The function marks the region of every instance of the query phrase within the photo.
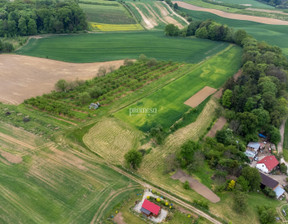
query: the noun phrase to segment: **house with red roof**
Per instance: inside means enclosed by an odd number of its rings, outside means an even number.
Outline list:
[[[275,156],[273,155],[271,156],[267,156],[265,157],[261,160],[257,162],[256,167],[258,169],[265,173],[269,173],[276,168],[279,163]]]
[[[161,207],[151,202],[146,199],[145,199],[140,210],[141,212],[147,216],[151,216],[151,215],[155,217],[157,217],[160,213]]]

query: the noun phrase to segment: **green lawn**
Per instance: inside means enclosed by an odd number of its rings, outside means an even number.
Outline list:
[[[261,24],[253,22],[236,20],[224,18],[211,13],[194,11],[189,10],[180,8],[181,10],[191,16],[195,20],[201,20],[212,19],[219,23],[228,25],[236,30],[239,29],[243,29],[247,31],[251,35],[257,39],[257,40],[264,41],[272,45],[277,45],[283,50],[284,54],[288,56],[288,26],[280,25],[271,25]]]
[[[115,116],[135,126],[144,131],[148,131],[152,127],[159,124],[163,126],[166,130],[184,114],[190,107],[185,105],[184,102],[205,86],[209,86],[217,89],[231,76],[240,68],[241,48],[234,46],[232,46],[219,54],[204,62],[197,65],[193,65],[187,64],[181,67],[177,72],[179,73],[183,73],[183,76],[175,81],[154,93],[123,109],[115,114]],[[157,113],[153,114],[135,114],[131,116],[129,112],[133,108],[157,108]]]
[[[15,53],[26,55],[46,58],[70,62],[82,63],[87,62],[108,61],[129,58],[138,58],[140,54],[144,54],[148,57],[154,57],[160,60],[164,60],[183,61],[191,63],[196,63],[218,52],[226,47],[228,43],[221,43],[208,40],[192,38],[176,38],[166,37],[163,32],[129,32],[125,33],[103,33],[91,34],[69,35],[61,35],[38,39],[31,39],[28,44]]]
[[[135,24],[136,22],[133,18],[126,10],[121,4],[115,1],[113,5],[104,5],[84,4],[80,3],[79,5],[83,10],[87,16],[88,21],[91,22],[95,22],[107,24]]]

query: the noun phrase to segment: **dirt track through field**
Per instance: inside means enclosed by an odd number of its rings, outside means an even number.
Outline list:
[[[220,117],[216,122],[211,129],[207,134],[206,136],[209,137],[215,137],[217,131],[222,129],[226,123],[227,121],[224,117]]]
[[[157,22],[151,18],[147,18],[137,6],[133,3],[130,4],[133,5],[133,6],[138,12],[142,18],[143,20],[142,25],[147,29],[152,29],[159,24],[155,23]]]
[[[220,201],[220,198],[212,191],[207,187],[201,183],[197,180],[187,174],[181,170],[180,169],[170,178],[174,179],[179,180],[183,183],[186,181],[188,181],[191,188],[204,197],[210,201],[214,203],[216,203]]]
[[[216,92],[217,90],[208,86],[205,86],[204,88],[199,91],[183,103],[186,105],[194,108],[198,106],[200,104],[208,97],[212,94]]]
[[[173,1],[173,3],[177,3],[179,7],[195,11],[200,11],[212,13],[218,15],[218,16],[231,19],[242,20],[250,21],[255,22],[266,24],[275,25],[288,25],[288,21],[284,21],[276,19],[271,18],[261,17],[246,15],[230,13],[222,11],[215,9],[204,8],[196,6],[183,2],[177,1]]]
[[[53,60],[41,58],[27,56],[7,54],[2,54],[0,57],[0,101],[4,103],[15,104],[20,104],[26,99],[48,93],[54,89],[54,85],[59,79],[74,80],[78,79],[81,80],[86,80],[96,76],[99,68],[103,66],[108,69],[111,65],[116,69],[124,64],[124,60],[113,61],[109,62],[85,63],[69,63]]]

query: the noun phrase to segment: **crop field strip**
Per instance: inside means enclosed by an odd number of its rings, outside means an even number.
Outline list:
[[[288,15],[280,14],[278,13],[284,11],[280,9],[277,10],[272,8],[266,10],[276,11],[274,12],[276,13],[269,12],[271,11],[266,11],[259,9],[257,11],[257,7],[253,8],[254,7],[249,7],[250,9],[240,9],[236,7],[233,7],[233,5],[227,7],[227,6],[215,4],[212,4],[207,1],[188,0],[184,0],[184,2],[191,4],[195,6],[201,7],[209,9],[215,9],[220,10],[224,12],[231,13],[246,15],[268,18],[273,18],[281,20],[288,21]]]
[[[278,25],[273,25],[261,24],[253,22],[236,20],[224,18],[211,13],[205,12],[194,11],[181,8],[179,9],[184,12],[190,16],[195,20],[205,20],[208,18],[222,24],[225,24],[235,29],[244,29],[247,33],[251,35],[258,40],[267,42],[269,44],[274,45],[280,47],[285,55],[288,56],[288,44],[287,40],[288,32],[288,26]]]
[[[179,73],[183,72],[184,75],[170,84],[130,106],[123,109],[115,114],[116,117],[139,128],[141,131],[147,131],[157,123],[167,130],[189,109],[189,106],[185,105],[184,102],[205,86],[209,86],[217,89],[231,76],[237,72],[240,66],[240,59],[241,49],[238,47],[230,45],[228,48],[195,67],[188,64],[179,68]],[[157,108],[157,114],[141,114],[130,116],[129,112],[129,108],[138,108],[136,107],[147,108]],[[229,57],[229,61],[225,60]]]
[[[0,175],[0,201],[5,202],[5,207],[0,206],[0,223],[16,223],[20,220],[25,223],[69,223],[73,222],[82,223],[87,223],[91,221],[93,217],[100,207],[102,207],[101,212],[97,217],[99,221],[110,209],[129,195],[134,193],[140,186],[112,170],[105,165],[96,158],[87,157],[87,155],[79,152],[74,153],[71,149],[67,148],[65,150],[57,148],[54,144],[49,144],[45,150],[40,150],[42,145],[38,145],[33,151],[26,151],[23,160],[20,164],[13,164],[5,162],[0,155],[0,167],[2,171]],[[20,129],[14,128],[12,138],[22,133],[27,136],[32,134],[27,133]],[[5,134],[12,133],[12,131],[7,130],[9,126],[4,124],[2,130]],[[13,153],[19,154],[12,145],[8,150]],[[61,214],[68,214],[64,216]]]
[[[170,23],[171,23],[178,26],[179,28],[183,28],[184,25],[187,25],[187,21],[180,16],[176,16],[172,9],[166,4],[162,2],[148,0],[148,1],[143,2],[131,1],[126,1],[126,4],[133,13],[137,19],[137,20],[141,22],[142,26],[146,28],[147,29],[157,29],[162,28],[166,25]]]

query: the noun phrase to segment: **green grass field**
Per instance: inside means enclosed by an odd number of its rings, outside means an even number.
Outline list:
[[[144,131],[148,131],[152,127],[158,124],[162,125],[166,130],[184,114],[190,107],[185,105],[184,102],[205,86],[209,86],[217,89],[231,76],[240,68],[241,48],[232,45],[225,50],[225,51],[198,65],[185,65],[180,68],[178,72],[182,72],[185,75],[151,95],[140,100],[136,103],[116,113],[115,116],[139,128]],[[129,113],[130,108],[157,108],[157,114],[139,114],[130,116]]]
[[[160,60],[164,60],[183,61],[191,63],[196,63],[207,57],[212,55],[225,48],[226,43],[218,44],[220,43],[207,40],[192,38],[176,38],[166,37],[163,32],[129,32],[125,33],[105,33],[91,34],[69,35],[61,35],[38,39],[31,39],[27,45],[15,52],[18,54],[40,57],[70,62],[82,63],[87,62],[108,61],[129,58],[138,58],[140,54],[144,54],[148,57],[153,57]]]
[[[211,13],[194,11],[189,10],[180,8],[181,10],[191,16],[195,20],[201,20],[212,19],[222,24],[225,24],[235,29],[243,29],[247,31],[247,32],[258,40],[265,41],[270,44],[279,46],[283,51],[284,54],[288,56],[288,43],[287,39],[288,35],[288,26],[280,25],[271,25],[261,24],[253,22],[236,20],[224,18]]]
[[[1,203],[0,210],[0,223],[89,223],[93,220],[95,221],[91,223],[100,223],[100,221],[114,206],[135,193],[140,186],[108,167],[96,158],[72,149],[68,147],[63,150],[63,148],[55,147],[53,143],[44,145],[40,138],[27,133],[19,129],[11,129],[11,127],[1,124],[0,134],[3,133],[21,142],[6,141],[1,137],[1,152],[5,151],[17,156],[21,156],[23,160],[20,164],[15,164],[8,162],[7,158],[0,153],[0,199]],[[26,148],[20,144],[30,144],[34,149]]]

